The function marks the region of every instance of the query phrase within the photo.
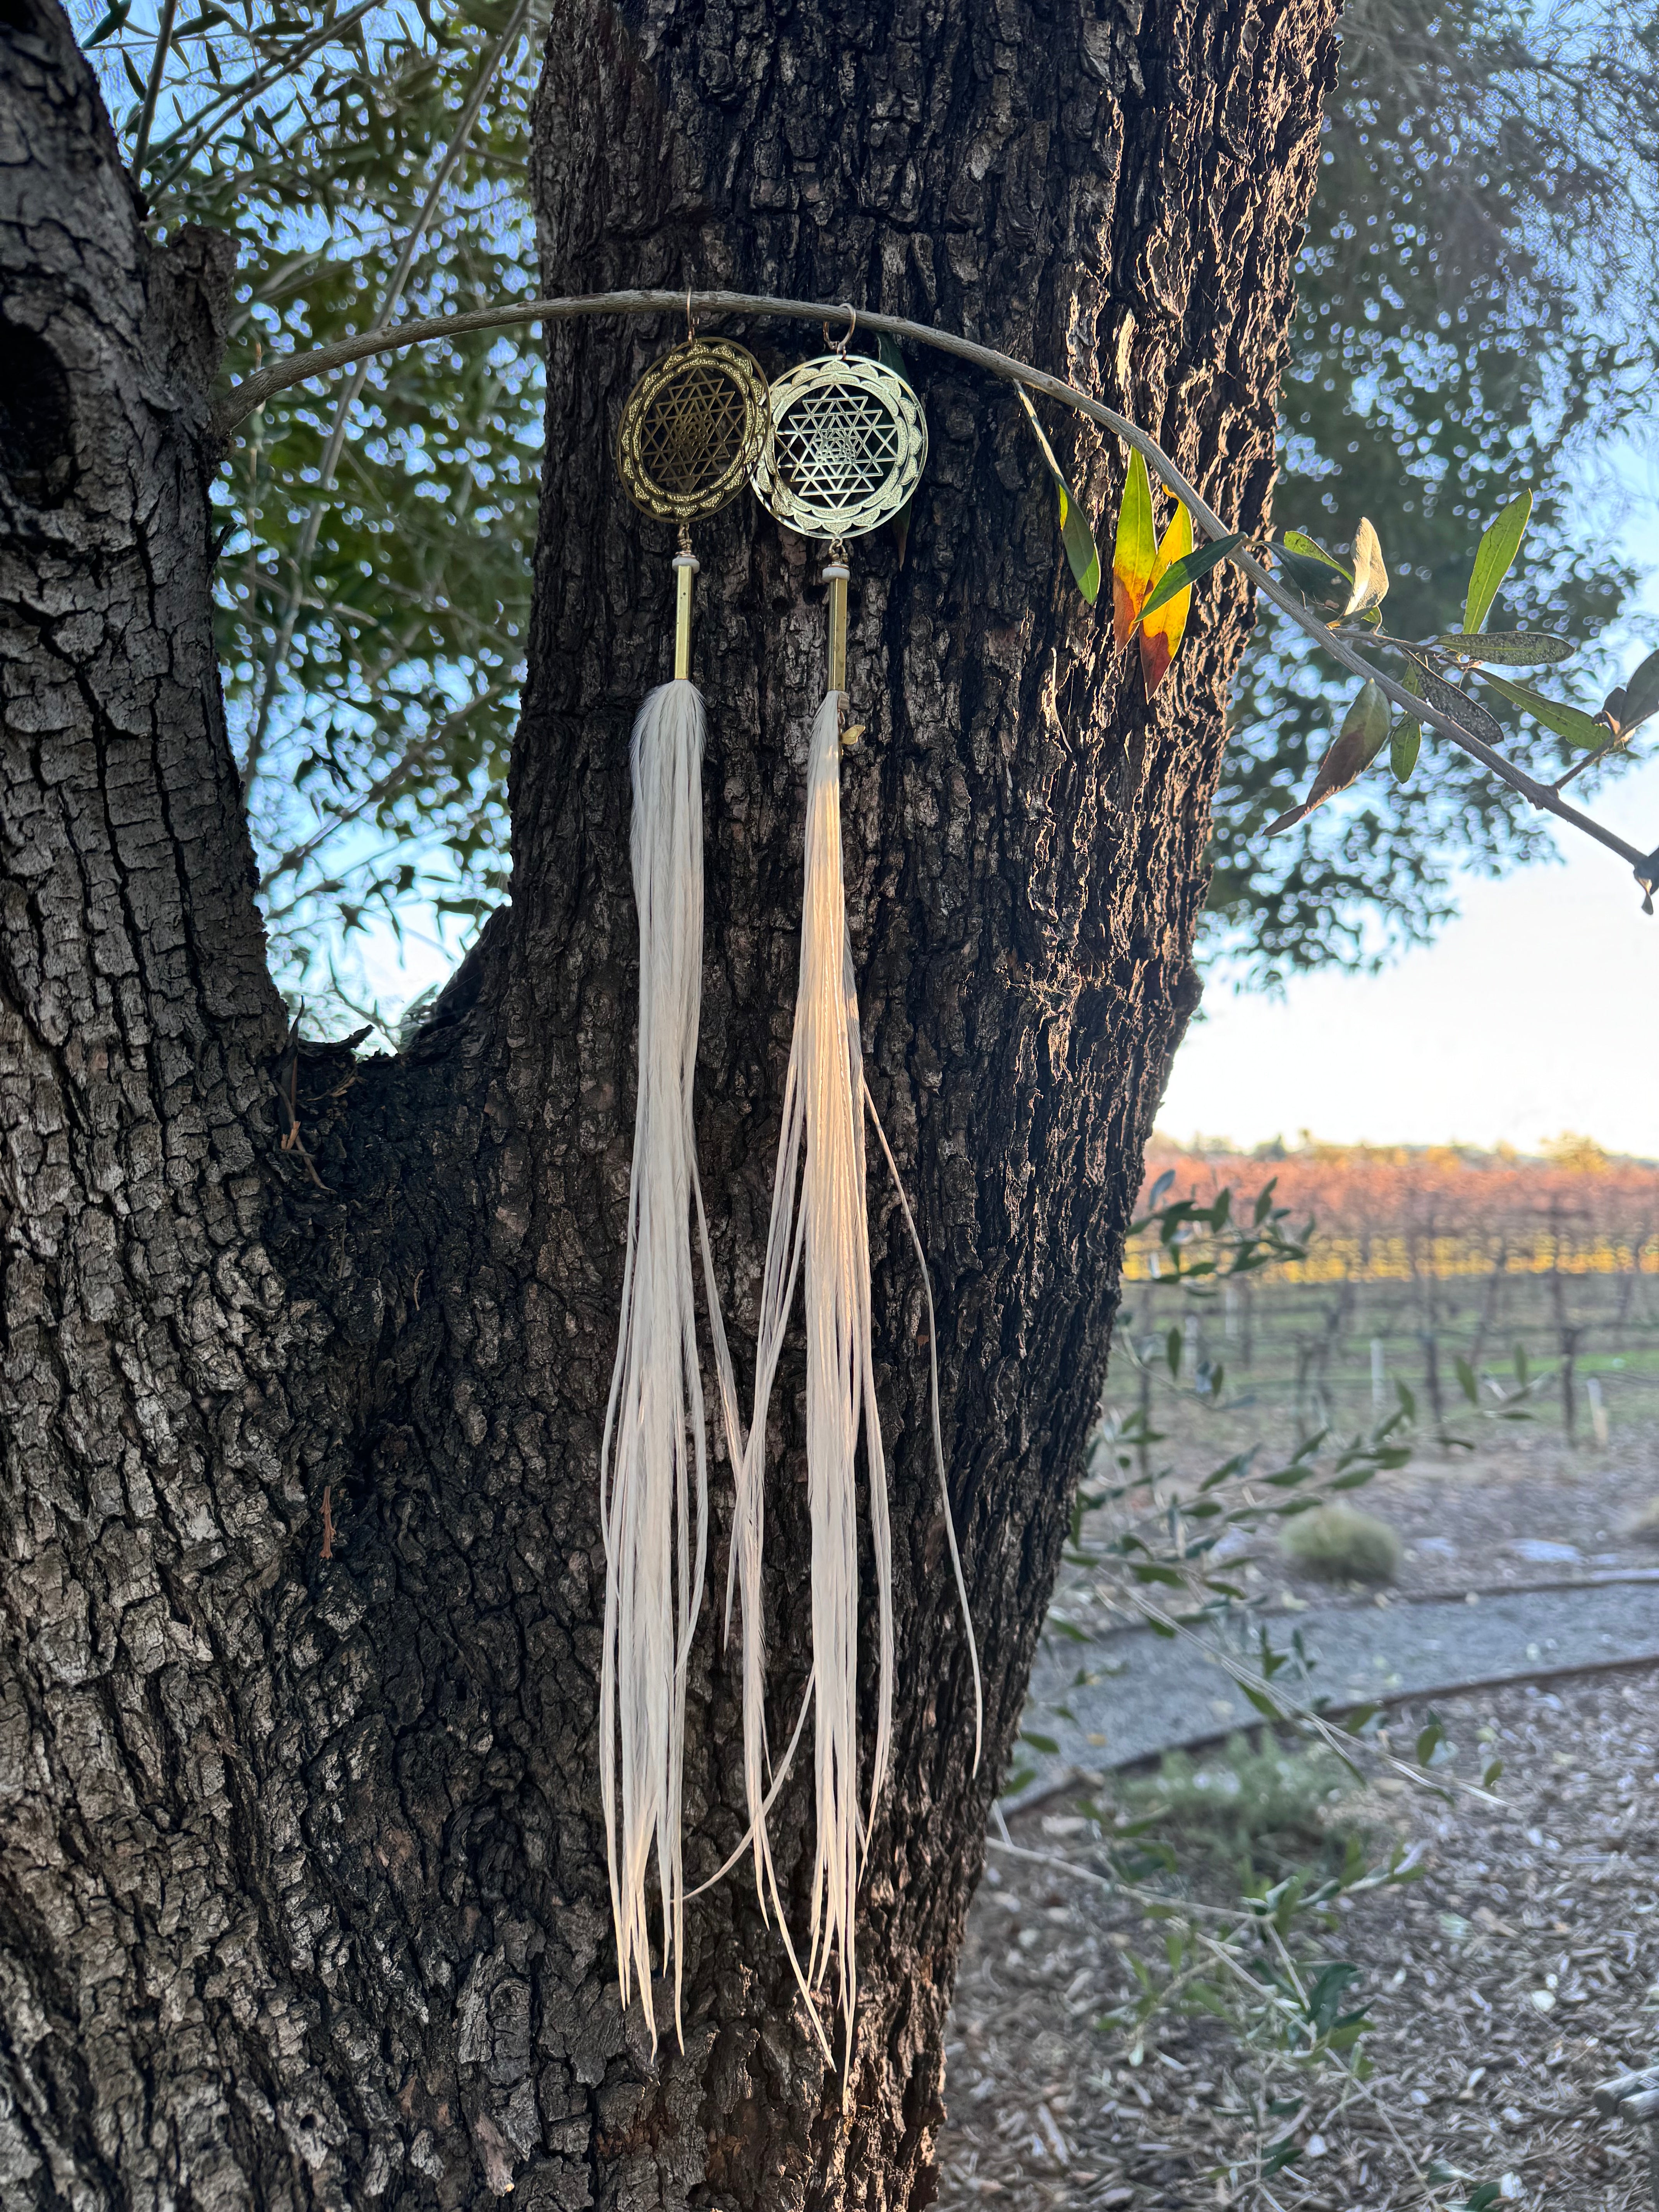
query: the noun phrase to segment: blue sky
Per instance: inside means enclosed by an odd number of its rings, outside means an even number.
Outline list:
[[[1553,825],[1560,861],[1462,885],[1460,917],[1435,940],[1372,978],[1327,972],[1292,981],[1280,999],[1243,995],[1214,983],[1176,1062],[1158,1126],[1182,1141],[1200,1133],[1249,1146],[1306,1131],[1326,1142],[1510,1144],[1526,1152],[1568,1130],[1592,1137],[1608,1150],[1659,1158],[1659,917],[1642,915],[1640,890],[1620,860],[1564,825]],[[1620,550],[1648,574],[1620,631],[1624,673],[1659,645],[1659,467],[1647,447],[1621,441],[1591,457],[1601,519],[1617,508]],[[1581,805],[1643,852],[1659,848],[1659,722],[1638,735],[1633,764]],[[1587,483],[1582,503],[1587,534],[1598,520]]]

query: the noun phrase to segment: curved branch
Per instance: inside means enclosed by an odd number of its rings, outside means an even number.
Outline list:
[[[740,314],[822,323],[853,317],[852,307],[736,293],[638,289],[525,301],[423,320],[355,337],[274,363],[235,385],[214,412],[213,430],[222,441],[275,392],[380,353],[471,331],[602,315]],[[1575,807],[1385,672],[1372,665],[1346,640],[1334,635],[1250,554],[1240,550],[1229,555],[1265,597],[1349,671],[1372,681],[1396,707],[1450,740],[1538,809],[1552,813],[1630,863],[1645,890],[1655,887],[1647,871],[1659,863]],[[1114,433],[1139,451],[1165,485],[1183,501],[1208,539],[1233,534],[1151,436],[1103,403],[1048,374],[970,339],[895,316],[858,311],[855,323],[869,331],[947,353],[1008,382],[1038,392]]]

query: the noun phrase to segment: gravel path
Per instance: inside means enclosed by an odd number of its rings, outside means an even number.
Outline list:
[[[1393,1833],[1422,1853],[1423,1881],[1353,1899],[1328,1941],[1362,1972],[1353,1993],[1376,2022],[1366,2045],[1376,2069],[1366,2094],[1336,2100],[1328,2084],[1310,2086],[1312,2102],[1273,2124],[1294,2131],[1304,2155],[1263,2193],[1247,2187],[1232,2197],[1218,2176],[1249,2139],[1254,2071],[1216,2021],[1163,2015],[1139,2066],[1123,2034],[1097,2024],[1135,1991],[1126,1954],[1157,1955],[1161,1933],[1099,1879],[1101,1827],[1093,1817],[1117,1784],[1015,1817],[1012,1833],[1026,1856],[993,1849],[970,1917],[950,2030],[940,2212],[1208,2212],[1230,2204],[1263,2212],[1421,2212],[1426,2198],[1401,2149],[1503,2188],[1498,2212],[1639,2212],[1650,2203],[1640,2132],[1595,2117],[1589,2094],[1609,2074],[1654,2062],[1659,1980],[1659,1670],[1504,1687],[1447,1700],[1437,1709],[1468,1754],[1488,1727],[1506,1764],[1500,1803],[1443,1802],[1385,1779],[1347,1807],[1378,1851]],[[1191,1849],[1185,1855],[1195,1893],[1231,1901],[1237,1880]],[[1426,1716],[1421,1705],[1401,1716],[1406,1735]]]
[[[1304,1703],[1322,1698],[1340,1707],[1367,1699],[1443,1695],[1463,1685],[1537,1679],[1565,1670],[1659,1659],[1659,1580],[1550,1586],[1438,1599],[1273,1611],[1266,1620],[1275,1650],[1286,1650],[1297,1631],[1310,1668],[1291,1665],[1276,1678],[1291,1696]],[[1025,1723],[1029,1736],[1015,1772],[1026,1778],[1007,1802],[1019,1806],[1047,1794],[1071,1776],[1122,1767],[1174,1748],[1214,1739],[1260,1719],[1229,1675],[1194,1637],[1172,1641],[1137,1628],[1104,1635],[1085,1646],[1045,1638],[1033,1678]],[[1057,1743],[1054,1754],[1031,1747],[1031,1734]],[[1249,1664],[1250,1646],[1235,1640],[1231,1650]]]

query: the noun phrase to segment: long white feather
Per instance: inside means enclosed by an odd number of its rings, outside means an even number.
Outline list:
[[[855,1462],[860,1426],[865,1438],[878,1607],[878,1658],[876,1735],[868,1772],[868,1802],[872,1812],[885,1780],[891,1729],[893,1644],[890,1544],[884,1459],[873,1380],[861,1053],[855,982],[847,930],[840,829],[840,693],[828,694],[813,722],[809,759],[799,981],[762,1291],[753,1414],[739,1484],[732,1571],[743,1603],[745,1779],[758,1886],[782,1917],[766,1824],[763,1650],[761,1601],[767,1413],[797,1275],[804,1270],[807,1347],[806,1439],[811,1531],[817,1834],[805,1987],[822,1982],[833,1954],[849,2052],[856,1995],[855,1894],[865,1836],[858,1790],[857,1678],[859,1598]]]
[[[696,1338],[690,1223],[695,1210],[724,1419],[734,1469],[744,1457],[735,1389],[715,1290],[695,1149],[692,1098],[700,1015],[703,891],[702,775],[705,723],[702,697],[691,683],[678,679],[653,690],[640,710],[632,734],[632,868],[640,929],[638,1082],[619,1340],[600,1452],[600,1494],[606,1577],[600,1705],[603,1800],[622,1999],[626,2007],[635,1973],[654,2047],[647,1881],[654,1854],[660,1899],[662,1972],[674,1972],[676,2027],[679,2028],[684,1903],[681,1817],[688,1662],[703,1588],[708,1511],[706,1420]]]

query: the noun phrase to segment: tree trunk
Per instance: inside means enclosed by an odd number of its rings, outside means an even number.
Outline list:
[[[844,844],[872,1090],[892,1134],[933,1269],[950,1483],[986,1673],[988,1757],[972,1775],[970,1684],[930,1467],[921,1285],[890,1194],[872,1184],[882,1413],[892,1463],[899,1703],[892,1778],[872,1838],[860,1921],[863,1981],[851,2081],[827,2073],[779,1945],[734,1875],[689,1921],[685,2047],[649,2045],[618,2006],[595,1736],[601,1556],[595,1458],[614,1345],[631,1120],[635,917],[627,875],[629,719],[665,669],[670,540],[626,504],[608,459],[623,392],[672,331],[562,325],[550,349],[548,464],[525,716],[515,763],[512,907],[495,916],[413,1046],[395,1060],[290,1042],[266,969],[212,659],[205,397],[228,272],[211,240],[149,244],[106,123],[55,0],[0,0],[0,1114],[5,1577],[0,1587],[0,2196],[9,2208],[923,2206],[943,2110],[942,2025],[991,1795],[1017,1723],[1117,1294],[1123,1233],[1170,1054],[1197,995],[1190,955],[1224,696],[1249,623],[1237,581],[1201,586],[1183,656],[1153,708],[1058,563],[1052,494],[1009,396],[937,359],[911,362],[933,436],[906,557],[884,539],[855,548],[851,690],[872,733],[846,767]],[[977,1],[932,13],[852,0],[832,15],[667,1],[562,10],[548,52],[532,181],[550,290],[627,283],[736,283],[936,319],[1071,377],[1126,407],[1241,526],[1259,526],[1273,471],[1273,410],[1333,58],[1324,0]],[[699,1138],[718,1261],[742,1376],[763,1242],[797,949],[805,730],[823,682],[818,557],[744,501],[700,532],[709,893]],[[737,1684],[716,1605],[702,1623],[692,1685],[685,1814],[696,1882],[744,1829]],[[799,1345],[775,1393],[769,1624],[775,1717],[793,1716],[809,1666]],[[797,1908],[811,1868],[811,1803],[793,1785],[776,1817],[781,1873]],[[1092,433],[1062,438],[1092,509],[1114,504],[1121,465]],[[730,1470],[718,1468],[710,1589],[720,1586]],[[793,356],[787,331],[751,334],[769,368]]]

